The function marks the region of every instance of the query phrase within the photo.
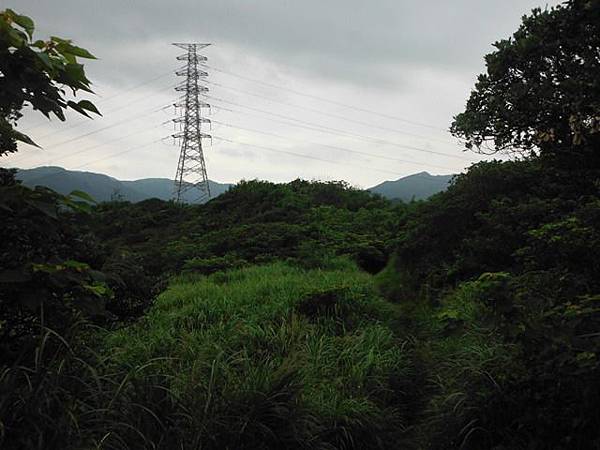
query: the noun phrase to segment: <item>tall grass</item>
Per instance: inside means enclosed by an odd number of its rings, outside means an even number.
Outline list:
[[[154,360],[153,370],[164,379],[168,394],[178,399],[187,413],[179,426],[181,445],[187,448],[394,448],[403,428],[400,411],[394,404],[398,396],[392,381],[409,369],[401,346],[388,326],[397,311],[375,293],[369,276],[355,269],[325,270],[305,270],[278,263],[214,274],[208,277],[183,276],[173,282],[140,324],[108,335],[105,341],[105,352],[110,353],[113,370],[131,372]],[[140,381],[146,375],[140,370],[133,378]]]
[[[403,310],[409,312],[415,336],[406,350],[411,356],[413,370],[422,374],[414,385],[415,397],[418,404],[415,408],[411,433],[406,440],[418,448],[448,449],[452,448],[471,449],[490,448],[489,436],[498,432],[481,426],[481,419],[486,410],[489,399],[502,394],[511,371],[518,370],[515,364],[515,347],[504,340],[495,325],[483,291],[477,282],[467,282],[447,294],[439,304],[425,301],[416,302]]]
[[[43,332],[32,360],[4,368],[0,376],[0,447],[10,449],[33,448],[138,449],[348,449],[395,448],[405,429],[406,410],[401,403],[406,385],[396,381],[406,378],[410,369],[402,344],[389,328],[398,310],[375,293],[370,276],[345,263],[332,270],[306,270],[280,263],[201,276],[183,276],[175,280],[140,323],[117,331],[71,330],[75,338],[68,341],[49,330]],[[84,344],[100,339],[102,343],[99,353]]]
[[[75,449],[288,449],[488,448],[490,431],[480,424],[489,398],[502,394],[510,371],[516,370],[513,347],[502,340],[495,329],[480,288],[475,283],[465,283],[436,306],[421,301],[407,308],[384,301],[374,290],[370,276],[344,264],[328,269],[305,269],[278,263],[200,276],[186,275],[175,279],[140,323],[116,331],[70,330],[75,338],[65,339],[50,330],[43,330],[32,358],[2,369],[0,376],[0,448]],[[84,343],[102,342],[94,351]]]
[[[179,425],[187,413],[185,406],[168,388],[167,380],[153,369],[157,361],[149,361],[144,365],[128,370],[113,371],[108,359],[97,354],[82,342],[97,332],[81,321],[70,328],[71,339],[66,339],[49,329],[42,330],[30,361],[26,358],[10,366],[3,366],[0,375],[0,449],[123,449],[174,448],[181,442]]]

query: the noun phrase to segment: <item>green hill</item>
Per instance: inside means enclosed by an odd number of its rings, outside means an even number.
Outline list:
[[[48,187],[62,194],[67,194],[75,190],[80,190],[86,192],[99,202],[119,199],[134,202],[138,202],[146,199],[155,198],[166,200],[172,198],[173,186],[173,180],[165,178],[149,178],[130,181],[117,179],[103,174],[81,171],[71,171],[60,167],[50,166],[31,169],[19,169],[16,177],[29,187],[34,187],[38,185]],[[230,184],[209,181],[212,197],[218,196],[230,188]],[[196,193],[189,191],[184,194],[184,201],[188,203],[197,203]]]
[[[67,170],[61,167],[49,166],[30,169],[18,169],[17,178],[30,188],[38,185],[45,186],[65,195],[75,190],[80,190],[89,194],[98,201],[108,201],[115,199],[137,202],[147,199],[156,198],[163,200],[168,200],[172,197],[173,185],[173,180],[165,178],[148,178],[136,180],[121,180],[102,174],[92,172]],[[389,199],[400,199],[404,201],[421,200],[446,189],[453,175],[431,175],[425,171],[392,181],[386,181],[367,190]],[[229,189],[232,184],[209,181],[212,197],[216,197]],[[183,199],[187,203],[198,203],[194,192],[186,192]]]
[[[369,191],[383,196],[389,199],[400,199],[404,201],[419,200],[426,199],[431,196],[446,189],[454,175],[432,175],[427,172],[421,172],[419,173],[407,176],[394,181],[386,181],[368,189]]]

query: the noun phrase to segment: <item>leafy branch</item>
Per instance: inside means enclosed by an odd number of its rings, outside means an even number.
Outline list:
[[[35,26],[33,20],[10,9],[5,9],[0,16],[0,155],[17,151],[17,142],[38,146],[31,138],[15,129],[16,123],[22,116],[21,110],[26,104],[50,118],[52,113],[61,120],[65,120],[65,110],[71,109],[87,117],[92,113],[100,115],[99,111],[93,103],[88,100],[73,101],[65,98],[67,88],[74,96],[80,91],[93,93],[90,80],[86,76],[83,64],[78,62],[78,58],[97,59],[89,51],[76,45],[70,40],[52,36],[47,40],[33,40]]]

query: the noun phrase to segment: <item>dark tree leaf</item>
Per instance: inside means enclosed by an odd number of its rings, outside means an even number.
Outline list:
[[[85,192],[78,190],[73,190],[69,195],[69,197],[77,197],[92,203],[97,203],[90,195]]]

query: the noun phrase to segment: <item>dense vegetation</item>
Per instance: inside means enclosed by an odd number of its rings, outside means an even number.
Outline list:
[[[207,272],[220,269],[222,264],[241,265],[283,259],[288,259],[307,264],[320,265],[324,255],[349,255],[368,271],[377,272],[386,264],[391,245],[390,241],[396,229],[400,209],[392,207],[388,201],[349,187],[343,183],[313,183],[297,180],[288,184],[277,185],[272,183],[256,181],[242,182],[204,206],[182,206],[156,200],[149,200],[135,204],[123,203],[108,203],[97,207],[98,216],[89,217],[89,226],[110,248],[117,249],[120,254],[129,251],[141,256],[140,264],[154,275],[171,274],[184,270],[195,270]]]
[[[156,200],[94,204],[82,192],[66,198],[47,190],[31,190],[16,183],[11,172],[0,172],[3,247],[0,256],[0,447],[5,448],[157,448],[478,449],[600,449],[600,262],[600,168],[596,127],[598,108],[600,2],[572,0],[558,8],[532,13],[512,39],[499,42],[463,113],[456,118],[452,129],[477,149],[492,141],[496,152],[513,148],[532,153],[517,161],[478,163],[452,181],[450,188],[427,201],[396,205],[343,184],[297,181],[280,185],[257,181],[243,182],[205,205],[189,206]],[[530,100],[529,92],[538,92],[540,104]]]
[[[92,92],[91,83],[87,78],[82,64],[76,58],[96,59],[93,55],[86,50],[73,44],[72,41],[53,36],[46,40],[34,40],[33,36],[35,28],[33,20],[26,16],[20,15],[9,9],[0,12],[0,81],[0,156],[8,153],[17,152],[17,141],[36,145],[31,138],[15,129],[16,122],[22,117],[22,109],[26,104],[48,117],[52,114],[61,120],[65,120],[65,110],[70,109],[89,117],[89,112],[99,114],[97,108],[88,100],[73,101],[66,98],[65,89],[70,89],[74,95],[79,91]]]
[[[168,359],[156,363],[154,376],[168,377],[171,394],[180,398],[190,417],[180,420],[170,447],[202,441],[204,448],[373,448],[392,441],[402,430],[402,417],[393,406],[400,393],[395,382],[408,367],[403,352],[389,326],[393,311],[393,307],[376,294],[369,277],[347,263],[328,271],[292,268],[282,262],[216,273],[208,277],[187,276],[175,280],[140,324],[110,335],[107,342],[118,364],[134,369],[169,355]]]
[[[201,441],[203,448],[278,448],[330,448],[387,446],[404,428],[405,415],[393,406],[403,394],[400,374],[408,369],[398,337],[391,331],[397,310],[375,292],[370,274],[384,268],[403,207],[340,183],[294,182],[283,185],[254,181],[244,182],[205,205],[187,206],[153,199],[139,203],[115,202],[88,207],[45,190],[33,191],[16,183],[10,173],[4,173],[3,192],[16,198],[6,203],[5,234],[16,248],[7,246],[1,274],[2,328],[5,334],[29,338],[28,352],[16,341],[5,341],[3,360],[10,363],[1,382],[5,410],[1,410],[8,447],[35,447],[38,440],[48,447],[101,445],[105,448],[146,448],[151,442],[161,448],[194,447]],[[43,203],[24,208],[29,197],[52,196]],[[48,423],[38,434],[25,432],[25,428],[41,421]],[[105,331],[92,331],[84,322],[101,325]],[[15,260],[12,256],[27,248],[33,249]],[[24,383],[37,370],[41,376]],[[50,311],[44,308],[57,305],[65,308]],[[36,396],[43,390],[49,397]]]
[[[475,165],[468,173],[457,178],[449,190],[428,202],[416,206],[405,216],[393,262],[378,276],[381,287],[388,297],[401,303],[410,317],[414,317],[415,351],[421,364],[430,366],[436,377],[435,386],[421,385],[423,395],[438,391],[429,402],[444,394],[454,414],[440,423],[442,436],[452,436],[453,445],[464,442],[465,448],[492,448],[501,444],[513,448],[596,448],[599,419],[595,406],[599,399],[598,366],[600,311],[600,268],[596,256],[600,250],[600,200],[598,188],[600,170],[568,171],[551,170],[538,160],[506,163],[494,162]],[[451,313],[438,311],[449,301],[462,303],[462,308]],[[438,353],[439,345],[455,339],[462,343]],[[483,333],[488,337],[470,350],[470,339]],[[445,364],[450,364],[462,376],[455,381]],[[479,360],[463,360],[474,349]]]

